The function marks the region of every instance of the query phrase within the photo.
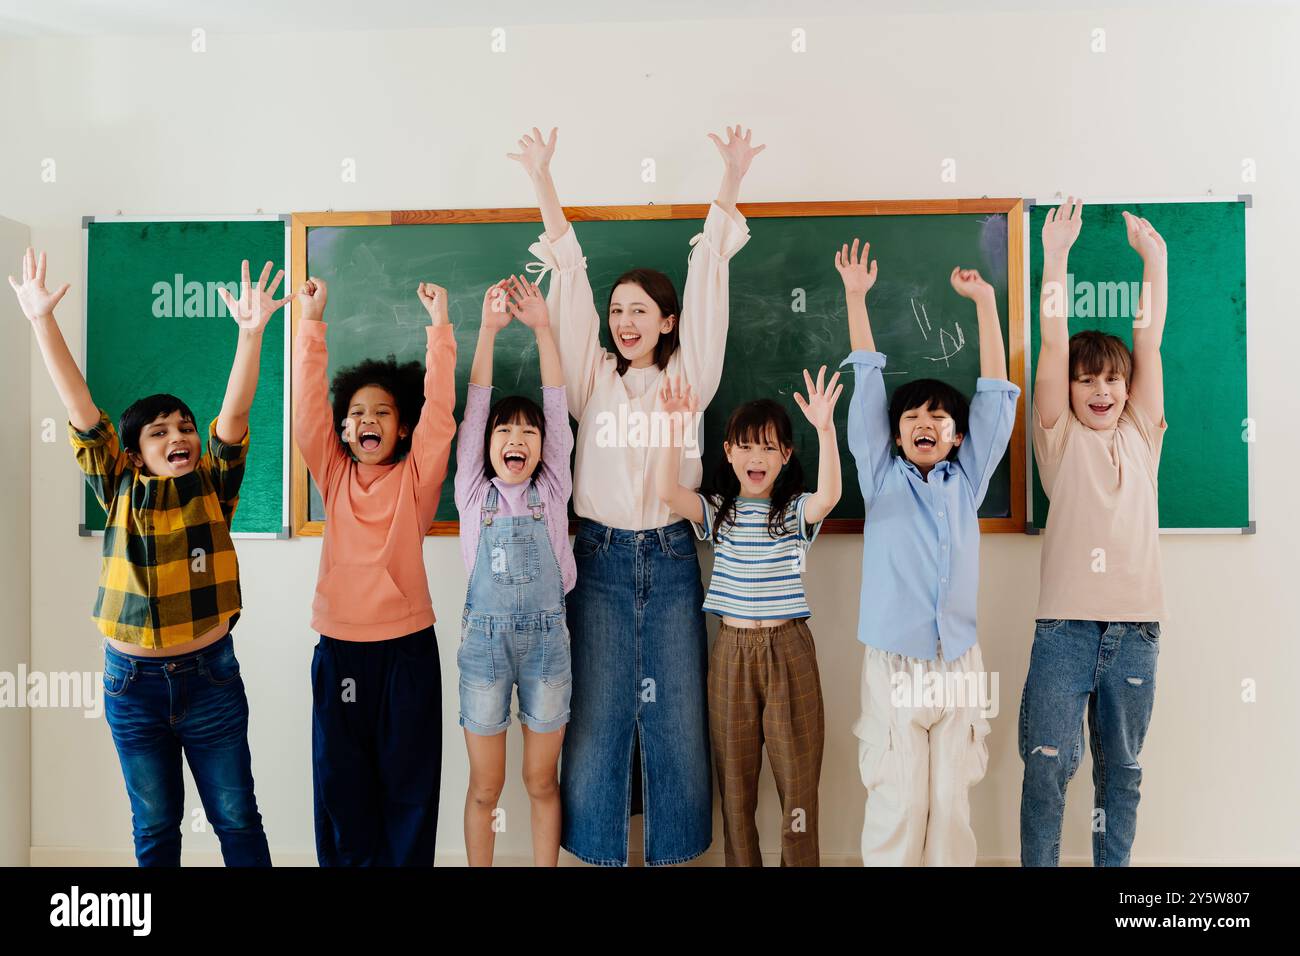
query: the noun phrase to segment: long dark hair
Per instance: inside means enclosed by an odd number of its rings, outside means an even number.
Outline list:
[[[774,434],[781,449],[791,451],[790,457],[776,478],[771,494],[767,529],[772,537],[778,537],[786,533],[785,513],[790,502],[805,490],[803,469],[794,450],[791,420],[781,405],[771,399],[760,399],[743,404],[733,411],[726,425],[725,440],[733,446],[740,443],[757,444],[767,440],[768,434]],[[734,521],[735,503],[741,489],[739,479],[725,454],[716,467],[710,493],[722,499],[715,511],[712,533],[715,541],[723,526]]]
[[[635,284],[642,288],[660,309],[662,316],[673,316],[675,320],[671,329],[665,333],[661,333],[655,347],[654,358],[659,369],[665,369],[671,356],[677,349],[679,342],[680,306],[677,292],[671,280],[663,273],[656,270],[639,268],[630,270],[617,278],[611,287],[606,312],[606,325],[614,293],[621,284]],[[630,363],[619,351],[616,340],[613,344],[618,375],[624,374]]]

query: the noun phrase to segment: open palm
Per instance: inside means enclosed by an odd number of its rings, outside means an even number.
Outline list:
[[[1082,222],[1083,202],[1070,195],[1065,203],[1049,211],[1042,229],[1042,240],[1044,253],[1048,255],[1068,252],[1080,233]]]
[[[65,283],[52,293],[45,288],[46,266],[46,254],[42,251],[38,258],[30,246],[24,254],[22,283],[17,282],[12,275],[8,277],[11,286],[17,295],[20,305],[25,316],[32,321],[52,315],[53,310],[69,289],[69,284]]]
[[[519,153],[506,153],[507,157],[520,163],[531,176],[547,172],[555,150],[558,132],[558,128],[552,128],[549,143],[537,127],[533,127],[531,134],[525,133],[517,142]]]
[[[839,372],[834,373],[829,382],[825,382],[826,366],[820,368],[815,384],[806,368],[803,373],[808,394],[807,398],[795,391],[793,398],[810,423],[819,431],[829,428],[833,423],[834,408],[843,387],[838,383]]]
[[[873,287],[877,277],[877,262],[869,257],[870,243],[863,243],[859,252],[859,239],[854,238],[851,250],[846,243],[835,255],[835,265],[841,276],[847,293],[864,294]]]
[[[747,173],[754,157],[764,149],[766,145],[752,146],[752,129],[744,131],[738,123],[735,127],[725,127],[727,138],[725,142],[714,133],[708,134],[720,153],[728,170],[742,177]]]
[[[699,397],[693,390],[692,386],[684,380],[682,376],[666,377],[660,392],[660,397],[663,411],[670,414],[676,412],[692,414],[699,410]]]
[[[240,297],[236,300],[224,286],[217,289],[230,314],[242,330],[261,331],[275,312],[291,300],[292,295],[276,300],[274,294],[284,276],[283,270],[279,270],[268,288],[266,284],[272,265],[271,261],[266,261],[256,286],[251,285],[248,260],[243,260],[241,270]]]

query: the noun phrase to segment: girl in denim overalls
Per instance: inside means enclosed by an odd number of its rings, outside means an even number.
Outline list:
[[[504,784],[506,744],[512,689],[518,685],[519,717],[524,733],[524,780],[530,799],[535,864],[552,867],[557,864],[561,827],[557,766],[569,709],[571,687],[569,641],[565,620],[565,594],[575,585],[576,571],[568,536],[569,460],[573,444],[558,352],[551,335],[546,304],[536,287],[516,277],[494,284],[485,296],[480,330],[458,442],[455,497],[460,514],[462,552],[469,575],[458,662],[460,673],[460,716],[470,760],[470,782],[465,805],[465,839],[469,865],[490,865],[501,812],[496,806]],[[516,395],[490,404],[494,337],[515,317],[535,332],[540,359],[544,408]]]

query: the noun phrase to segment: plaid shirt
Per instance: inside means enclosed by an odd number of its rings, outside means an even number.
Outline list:
[[[129,459],[107,414],[101,411],[100,422],[87,432],[79,432],[69,423],[70,439],[87,481],[107,515],[99,589],[93,615],[101,632],[114,639],[156,649],[191,642],[225,620],[236,618],[241,608],[238,565],[228,526],[236,509],[248,447],[248,436],[238,445],[225,444],[216,435],[216,419],[210,424],[208,446],[193,471],[176,479],[142,474]]]

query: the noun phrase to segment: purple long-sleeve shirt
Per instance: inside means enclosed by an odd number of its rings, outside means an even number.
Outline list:
[[[573,437],[569,424],[566,394],[563,386],[542,386],[545,431],[541,459],[530,481],[511,485],[498,478],[485,478],[485,429],[492,401],[492,388],[470,383],[462,420],[458,431],[455,499],[460,515],[460,541],[467,572],[472,573],[477,553],[481,524],[481,511],[491,483],[496,486],[499,494],[498,513],[502,516],[528,515],[527,494],[530,484],[535,485],[544,505],[548,534],[560,569],[565,594],[576,584],[576,567],[568,534],[568,505],[572,489],[570,465]]]

